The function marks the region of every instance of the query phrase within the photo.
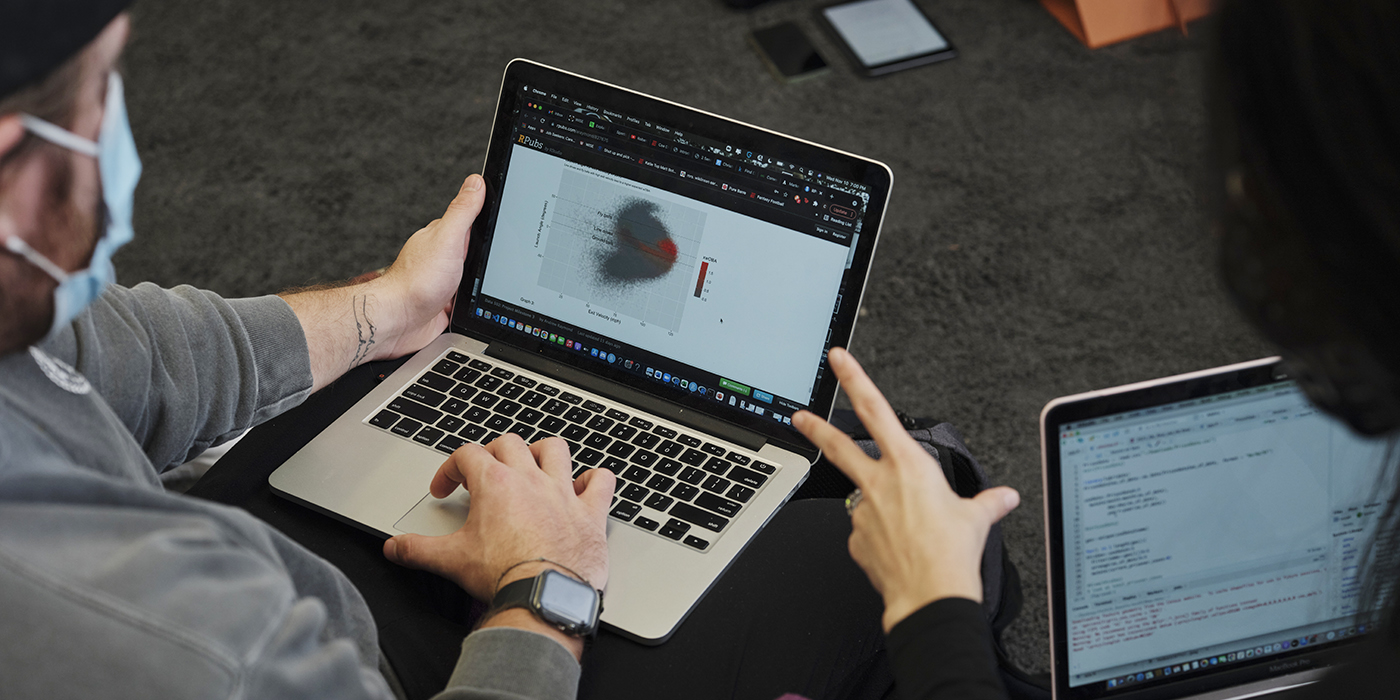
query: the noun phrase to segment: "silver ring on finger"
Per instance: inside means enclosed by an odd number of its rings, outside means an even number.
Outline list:
[[[849,516],[853,516],[854,510],[863,501],[863,491],[859,488],[857,488],[845,498],[845,508]]]

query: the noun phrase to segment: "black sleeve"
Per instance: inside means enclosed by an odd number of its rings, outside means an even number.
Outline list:
[[[897,696],[902,700],[1005,700],[1007,695],[998,674],[990,627],[984,618],[981,605],[968,599],[952,598],[933,602],[899,622],[888,634],[888,643],[896,682]]]

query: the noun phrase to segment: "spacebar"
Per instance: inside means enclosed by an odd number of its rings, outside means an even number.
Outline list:
[[[670,515],[685,521],[716,532],[721,531],[727,523],[728,519],[685,503],[678,503],[669,511]]]

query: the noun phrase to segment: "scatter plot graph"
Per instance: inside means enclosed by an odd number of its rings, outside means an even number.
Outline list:
[[[637,191],[586,173],[566,169],[562,174],[550,222],[538,284],[545,288],[583,301],[609,315],[615,313],[674,332],[679,329],[691,283],[697,269],[697,255],[706,215],[701,211],[675,203],[652,199]]]

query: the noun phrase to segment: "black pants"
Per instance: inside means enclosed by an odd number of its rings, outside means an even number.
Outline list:
[[[846,551],[850,523],[839,500],[815,499],[793,502],[780,511],[710,591],[667,643],[651,648],[603,630],[584,655],[581,698],[746,698],[772,700],[788,692],[812,698],[882,698],[890,694],[893,682],[883,645],[880,599]],[[460,643],[484,608],[454,585],[436,576],[399,567],[382,558],[380,539],[270,494],[266,476],[375,385],[376,379],[394,368],[382,364],[363,367],[312,397],[304,405],[252,431],[198,482],[189,494],[242,507],[325,558],[346,573],[365,598],[378,624],[381,648],[410,698],[427,698],[443,688],[460,654]]]

